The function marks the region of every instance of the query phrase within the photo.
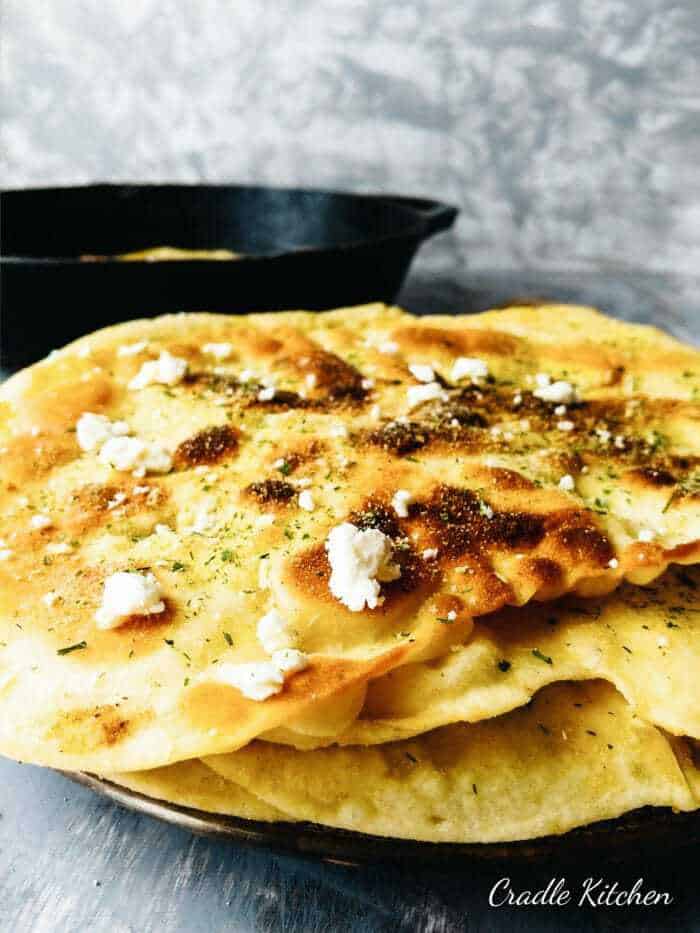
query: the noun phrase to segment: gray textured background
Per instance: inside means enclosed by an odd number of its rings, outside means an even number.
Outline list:
[[[700,4],[693,0],[321,0],[2,0],[2,180],[5,187],[108,180],[229,180],[399,191],[441,197],[464,209],[455,234],[426,249],[422,266],[442,272],[468,262],[475,267],[550,266],[614,262],[660,271],[695,272],[700,252]]]
[[[525,292],[593,302],[623,316],[660,323],[685,337],[700,337],[700,0],[405,0],[401,3],[376,0],[92,0],[1,0],[0,173],[3,187],[111,180],[245,181],[424,194],[453,202],[463,208],[457,229],[425,246],[402,298],[409,307],[481,307]],[[504,872],[463,866],[462,873],[377,869],[357,871],[228,847],[125,812],[54,774],[0,759],[0,931],[16,933],[191,933],[215,930],[355,931],[550,930],[698,930],[697,855],[663,858],[623,869],[601,856],[579,870],[619,881],[623,873],[643,874],[649,886],[672,892],[675,906],[666,912],[488,911],[487,890]],[[511,864],[504,870],[523,887],[541,887],[563,867],[531,865],[525,875]]]

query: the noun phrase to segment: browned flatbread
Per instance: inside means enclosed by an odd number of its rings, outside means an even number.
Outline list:
[[[573,591],[586,596],[611,591],[623,577],[645,583],[673,561],[693,563],[700,553],[698,490],[699,354],[656,331],[612,321],[586,308],[516,308],[474,317],[417,319],[391,308],[377,305],[316,315],[302,312],[251,316],[179,315],[125,324],[90,335],[8,381],[0,392],[2,502],[0,564],[0,752],[57,767],[110,771],[142,769],[238,748],[262,732],[311,716],[321,701],[339,700],[396,666],[437,656],[469,638],[473,616]],[[331,569],[325,546],[331,530],[348,521],[359,531],[374,529],[391,553],[393,579],[376,577],[378,605],[352,611],[329,586]],[[269,699],[253,700],[219,673],[231,665],[269,662],[256,625],[273,608],[283,618],[306,661]],[[82,450],[75,428],[84,412],[104,415],[146,446],[160,465],[142,477],[102,456],[106,449]],[[106,580],[122,572],[153,575],[163,608],[125,617],[114,628],[100,629],[95,620]],[[537,375],[575,387],[578,397],[563,407],[541,396]],[[454,364],[463,357],[487,364],[489,374],[474,381],[453,375]],[[405,511],[393,505],[398,490],[410,493]],[[152,381],[163,351],[170,355]]]

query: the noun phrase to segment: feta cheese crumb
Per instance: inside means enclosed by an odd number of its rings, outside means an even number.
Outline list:
[[[428,548],[423,550],[422,555],[423,560],[431,560],[436,558],[438,554],[438,548]]]
[[[575,426],[573,422],[569,420],[562,420],[557,423],[557,430],[568,432],[573,430]]]
[[[396,354],[399,350],[399,345],[395,341],[387,340],[378,345],[378,349],[380,353],[387,354]]]
[[[560,478],[558,485],[561,490],[566,491],[573,491],[575,488],[575,482],[573,476],[568,473]]]
[[[309,663],[308,656],[296,649],[292,648],[284,648],[273,652],[271,659],[272,662],[282,674],[289,674],[298,672],[308,667]]]
[[[305,377],[305,382],[308,389],[312,390],[316,387],[317,383],[317,377],[316,373],[307,373]]]
[[[619,565],[619,562],[617,558],[611,558],[608,563],[608,567],[611,569],[617,569]]]
[[[237,664],[218,664],[215,673],[216,680],[235,687],[247,698],[258,701],[263,701],[282,690],[286,674],[291,674],[306,668],[309,664],[308,657],[301,652],[294,649],[283,649],[274,652],[270,660]]]
[[[565,415],[567,411],[567,406],[562,404],[555,406],[554,413],[556,416],[561,417]]]
[[[272,661],[258,661],[236,664],[220,664],[216,666],[215,677],[217,681],[225,683],[238,689],[246,698],[258,701],[263,701],[281,691],[284,683],[284,674]]]
[[[70,545],[65,542],[58,542],[56,543],[51,543],[46,546],[46,553],[52,555],[60,555],[70,553],[72,549],[71,549]]]
[[[638,533],[638,541],[645,543],[648,543],[654,540],[655,534],[652,530],[648,529],[640,529]]]
[[[381,410],[380,405],[376,404],[371,407],[370,412],[370,417],[374,420],[379,420],[381,417]]]
[[[374,379],[370,378],[363,378],[361,382],[361,388],[366,391],[371,389],[374,387],[375,383]]]
[[[331,426],[329,433],[333,437],[343,438],[348,436],[348,429],[344,423],[338,423]]]
[[[58,593],[54,591],[49,591],[42,597],[42,601],[47,608],[52,608],[59,597]]]
[[[294,643],[294,633],[290,628],[288,622],[274,607],[260,619],[257,625],[257,638],[266,653],[271,655],[276,651],[293,647]]]
[[[432,366],[424,364],[409,364],[409,370],[416,380],[422,383],[430,383],[435,381],[435,373]]]
[[[160,384],[172,386],[180,382],[186,374],[188,367],[187,360],[174,356],[164,349],[157,360],[148,361],[143,364],[139,372],[129,383],[129,389],[138,390],[153,384]]]
[[[451,373],[451,382],[457,382],[465,378],[469,378],[473,382],[478,382],[486,378],[489,373],[488,365],[484,360],[477,358],[459,357],[454,362]]]
[[[148,341],[141,341],[131,344],[119,346],[117,353],[119,357],[126,357],[136,355],[146,350],[149,346]]]
[[[48,515],[43,513],[39,513],[32,516],[31,521],[31,526],[33,529],[40,530],[47,529],[53,525],[53,519]]]
[[[153,574],[149,572],[144,573],[127,571],[115,573],[105,579],[101,605],[95,613],[95,620],[99,629],[110,629],[120,626],[130,615],[148,615],[162,613],[165,608],[159,583]]]
[[[214,357],[218,360],[225,360],[232,354],[232,344],[227,342],[211,342],[203,345],[202,350],[203,353]]]
[[[86,412],[81,415],[76,424],[76,435],[78,444],[83,451],[89,452],[95,450],[110,438],[127,435],[130,427],[123,421],[112,422],[107,416]]]
[[[401,574],[400,567],[391,562],[392,552],[391,539],[376,528],[361,530],[351,523],[345,522],[332,529],[326,541],[326,548],[331,569],[329,585],[332,594],[353,612],[362,611],[366,605],[370,609],[376,608],[380,601],[380,583],[398,579]]]
[[[563,380],[542,384],[538,378],[544,374],[537,374],[538,387],[533,392],[534,396],[548,402],[554,402],[558,404],[568,404],[575,400],[576,395],[575,390],[572,384]]]
[[[259,391],[257,397],[258,400],[264,402],[271,401],[275,398],[276,390],[274,386],[267,386]]]
[[[407,400],[409,409],[415,408],[427,401],[438,399],[447,400],[447,395],[442,388],[437,382],[432,382],[415,386],[410,386],[407,390]]]
[[[414,500],[414,496],[410,491],[403,489],[397,490],[392,498],[391,504],[398,517],[403,518],[407,518],[409,514],[408,507]]]
[[[457,617],[457,612],[454,610],[449,610],[447,614],[447,617],[448,621],[455,621]]]
[[[311,512],[315,510],[315,503],[312,494],[307,488],[298,494],[298,501],[299,507],[306,511]]]
[[[534,380],[537,386],[541,388],[550,385],[551,381],[551,377],[545,373],[538,373],[534,375]]]
[[[140,439],[132,437],[113,437],[106,441],[103,445],[98,456],[99,461],[120,471],[131,471],[135,477],[144,477],[147,472],[154,473],[168,473],[172,468],[172,455],[158,444],[146,442]]]

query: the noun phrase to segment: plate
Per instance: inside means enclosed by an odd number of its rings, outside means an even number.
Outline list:
[[[666,808],[643,808],[615,820],[603,821],[559,835],[524,841],[496,843],[433,843],[380,837],[308,823],[267,823],[214,814],[184,807],[146,796],[91,774],[80,772],[60,772],[69,779],[85,786],[128,809],[156,818],[196,834],[280,853],[301,855],[336,864],[355,866],[376,862],[393,862],[418,864],[495,863],[502,861],[576,861],[599,854],[609,860],[624,860],[633,856],[637,859],[647,851],[657,859],[661,847],[676,850],[700,843],[700,811],[689,813],[674,813]]]

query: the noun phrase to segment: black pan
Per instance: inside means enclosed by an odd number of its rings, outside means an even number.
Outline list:
[[[376,300],[391,301],[397,294],[420,242],[454,223],[456,208],[426,199],[256,187],[196,185],[96,185],[81,187],[17,190],[0,193],[0,256],[3,366],[11,368],[30,363],[75,337],[114,322],[179,310],[238,312],[292,308],[322,309]],[[157,246],[203,249],[227,248],[245,257],[234,261],[175,261],[153,262],[84,261],[84,255],[108,257]]]

